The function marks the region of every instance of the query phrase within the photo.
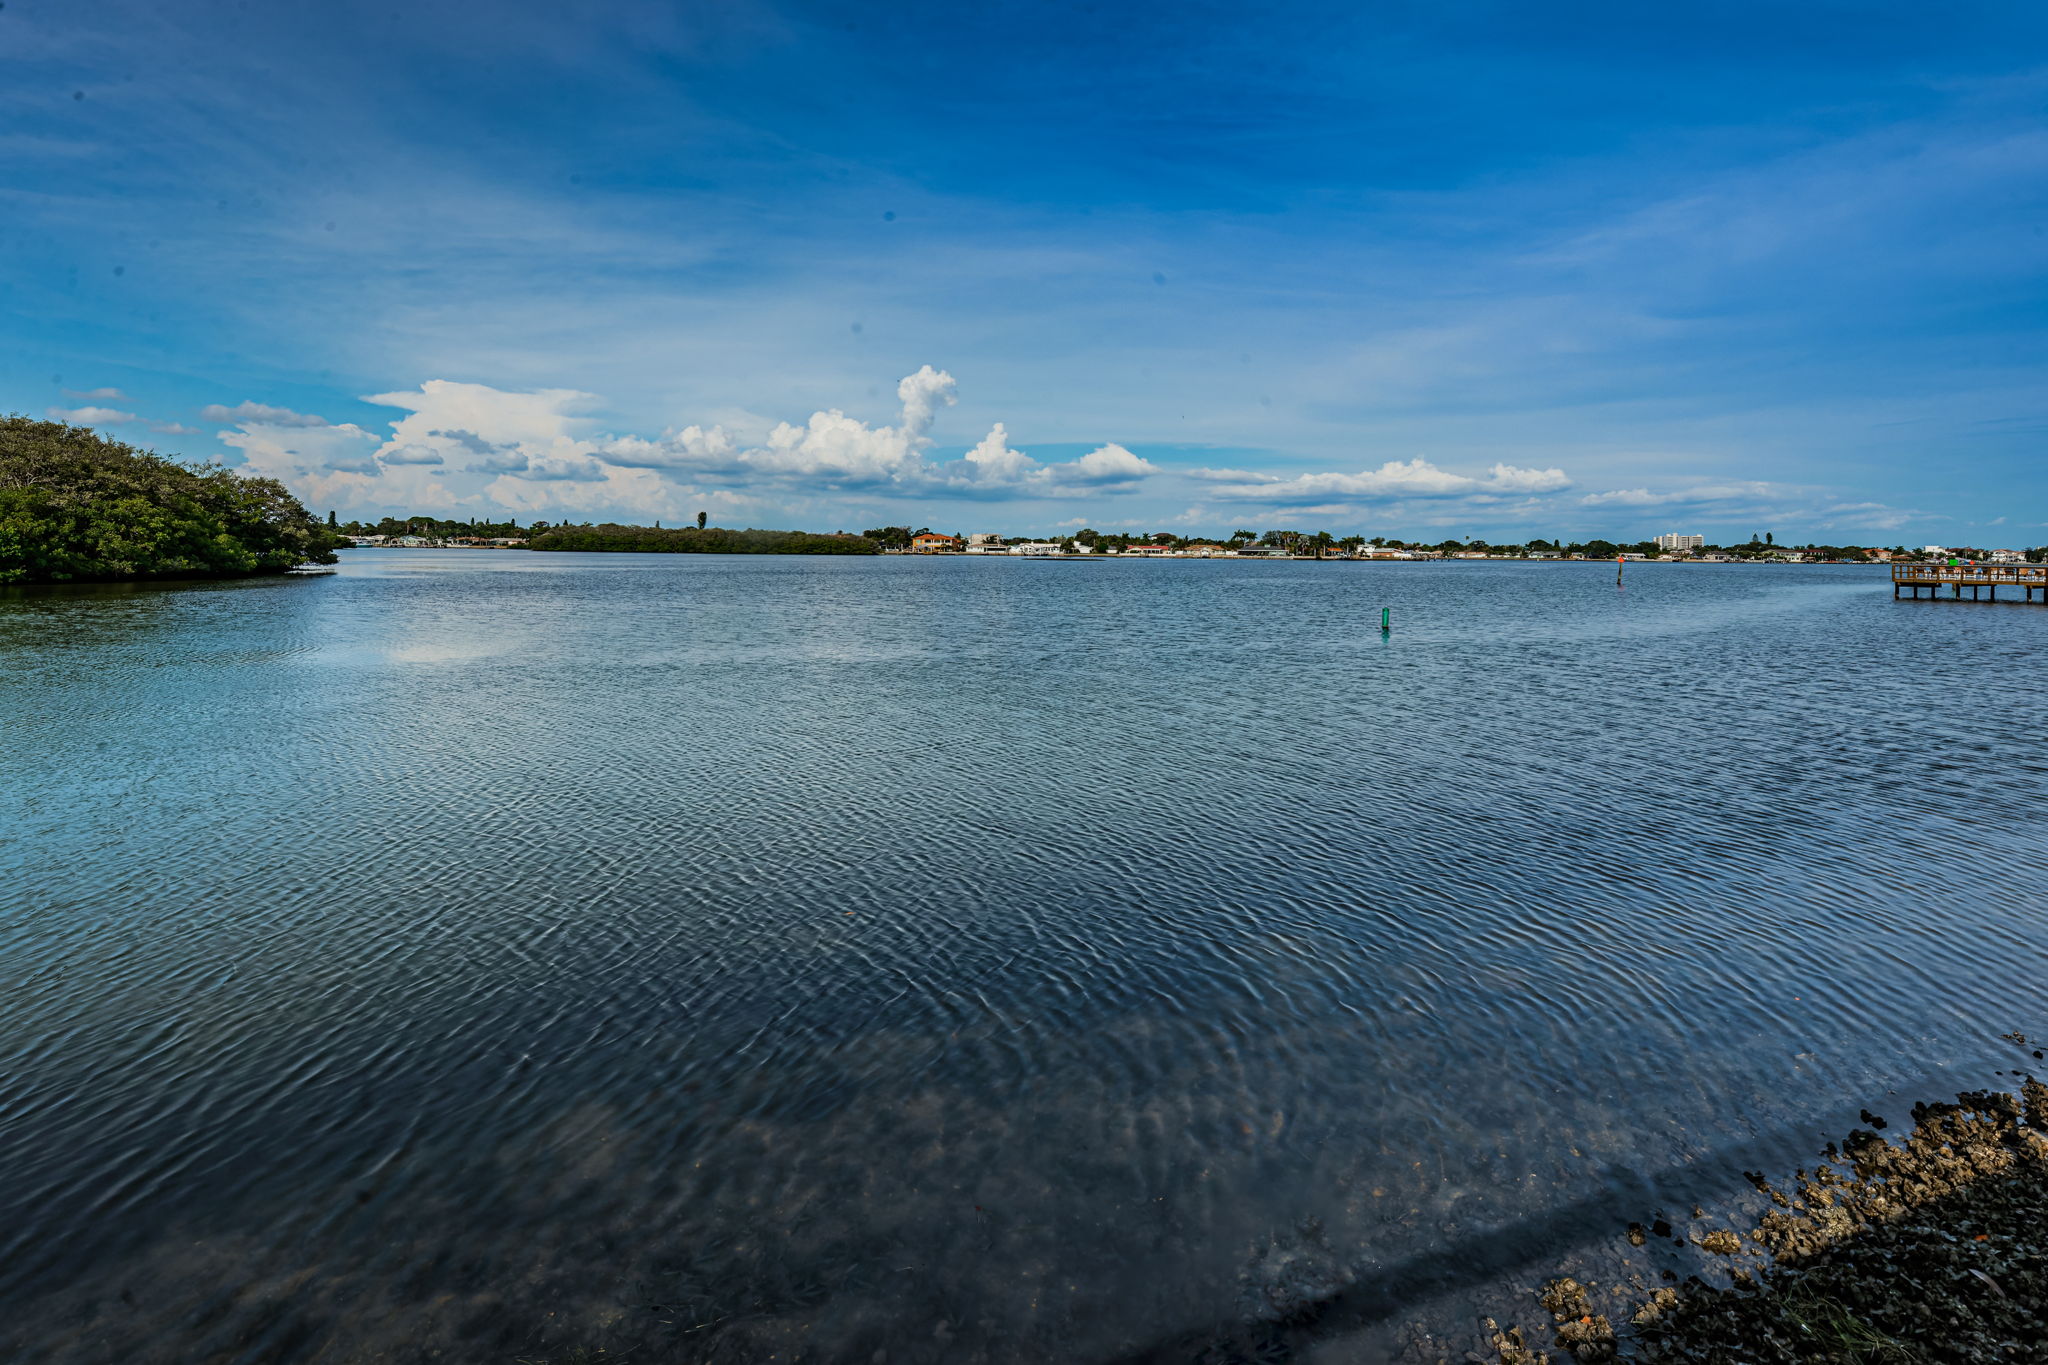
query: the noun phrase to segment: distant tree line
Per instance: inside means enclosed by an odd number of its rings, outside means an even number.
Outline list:
[[[88,428],[16,415],[0,417],[0,584],[277,574],[306,562],[332,563],[338,537],[274,479],[245,476],[218,465],[174,461],[101,436]]]
[[[659,528],[606,523],[592,526],[556,526],[529,537],[527,549],[543,551],[605,551],[687,553],[872,555],[882,548],[872,539],[861,536],[753,529],[742,530],[708,527]]]
[[[428,515],[413,514],[405,517],[386,516],[375,522],[353,521],[336,524],[336,529],[346,535],[395,537],[411,535],[439,539],[462,537],[491,538],[520,538],[532,533],[512,520],[499,522],[477,519],[443,519]],[[531,531],[545,530],[549,523],[537,522]]]

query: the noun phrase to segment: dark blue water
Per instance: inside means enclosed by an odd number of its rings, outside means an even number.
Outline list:
[[[2048,1029],[2042,608],[1892,601],[1883,573],[1851,568],[1639,565],[1497,564],[1038,563],[357,551],[335,578],[6,593],[0,604],[0,1338],[8,1359],[69,1362],[563,1360],[599,1347],[630,1360],[1084,1361],[1191,1358],[1204,1336],[1256,1316],[1277,1254],[1344,1295],[1317,1359],[1462,1358],[1488,1298],[1670,1199],[1713,1201],[1747,1168],[1796,1164],[1865,1106],[1939,1097],[2015,1062],[2005,1030]]]

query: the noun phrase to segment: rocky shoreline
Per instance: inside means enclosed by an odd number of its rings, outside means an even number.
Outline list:
[[[1596,1286],[1558,1279],[1540,1293],[1548,1328],[1490,1325],[1499,1365],[1618,1361],[1650,1365],[1928,1365],[1950,1362],[2048,1361],[2048,1088],[2028,1074],[2015,1092],[1981,1091],[1960,1094],[1955,1104],[1915,1105],[1911,1129],[1898,1144],[1880,1135],[1886,1120],[1870,1113],[1839,1147],[1830,1144],[1815,1169],[1798,1171],[1789,1193],[1754,1172],[1748,1178],[1771,1205],[1745,1237],[1729,1229],[1677,1231],[1664,1221],[1628,1229],[1635,1248],[1657,1239],[1740,1260],[1718,1286],[1696,1276],[1660,1285],[1640,1273],[1626,1285]],[[1600,1302],[1629,1305],[1613,1316],[1596,1311]]]

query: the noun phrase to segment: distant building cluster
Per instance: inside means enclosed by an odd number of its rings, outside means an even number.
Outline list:
[[[917,554],[951,554],[1047,557],[1090,554],[1130,558],[1213,558],[1226,557],[1264,559],[1314,558],[1337,559],[1413,559],[1442,557],[1435,553],[1369,545],[1325,547],[1319,556],[1311,544],[1285,545],[1234,542],[1230,544],[1192,541],[1169,543],[1090,544],[1079,541],[1009,540],[995,533],[976,533],[961,537],[925,531],[910,538],[907,552]],[[1483,558],[1484,553],[1461,556]]]
[[[1435,546],[1389,542],[1374,544],[1355,536],[1344,540],[1280,532],[1261,540],[1246,540],[1243,532],[1226,543],[1185,540],[1164,533],[1151,538],[1099,537],[1084,531],[1078,538],[1055,540],[1008,540],[996,533],[952,535],[923,530],[913,535],[907,531],[885,553],[1034,557],[1193,558],[1375,560],[1652,560],[1716,563],[1891,562],[1896,552],[1882,547],[1795,548],[1758,542],[1730,549],[1708,548],[1704,534],[1667,533],[1627,548],[1606,543],[1564,546],[1546,542],[1504,547],[1448,542]],[[2023,551],[1984,552],[1992,562],[2025,562]],[[1930,546],[1920,554],[1932,557],[1953,553]]]
[[[1936,545],[1921,547],[1921,558],[1929,560],[1960,559],[1974,560],[1981,557],[1982,561],[1994,564],[2021,564],[2029,562],[2027,555],[2024,551],[2008,548],[1994,549],[1983,552],[1980,557],[1977,551],[1955,549]]]

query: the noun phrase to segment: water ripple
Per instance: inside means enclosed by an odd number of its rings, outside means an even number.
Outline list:
[[[308,582],[0,592],[0,1302],[0,1352],[46,1361],[509,1359],[601,1345],[646,1360],[1116,1360],[1229,1318],[1247,1249],[1312,1215],[1361,1276],[1447,1249],[1606,1234],[1657,1181],[1733,1188],[1740,1166],[1793,1160],[1872,1097],[1934,1095],[2005,1065],[1996,1034],[2043,1023],[2042,839],[2020,818],[2048,779],[2032,676],[2048,612],[1895,603],[1861,570],[1645,566],[1619,594],[1599,566],[857,563],[382,552]],[[1486,1286],[1478,1273],[1415,1312],[1451,1344]]]

